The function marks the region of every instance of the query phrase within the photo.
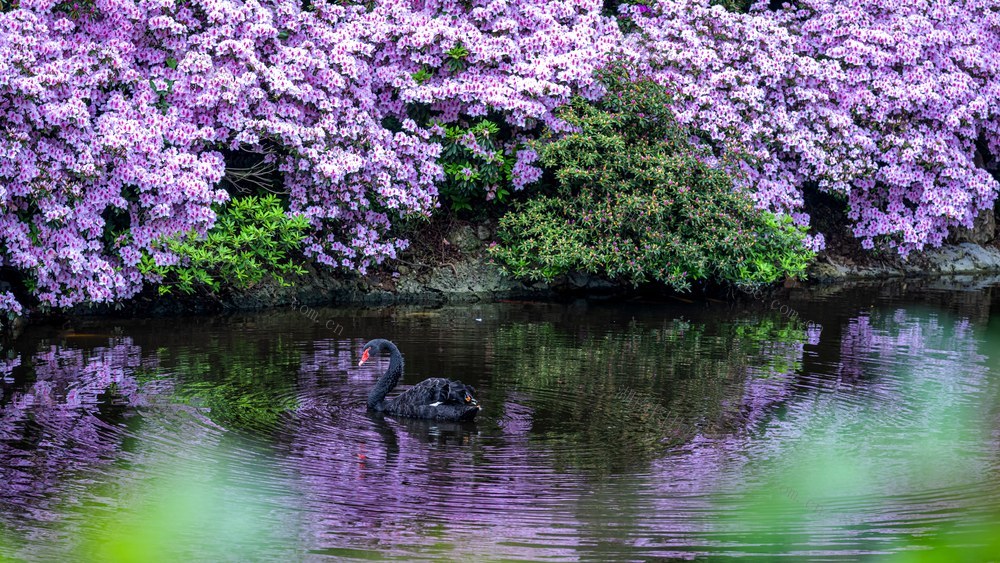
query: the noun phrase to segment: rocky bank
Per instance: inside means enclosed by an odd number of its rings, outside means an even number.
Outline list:
[[[510,278],[492,261],[487,248],[496,236],[491,225],[452,222],[427,240],[418,241],[390,267],[364,275],[348,275],[323,269],[311,269],[289,288],[270,283],[220,297],[171,295],[159,298],[153,291],[117,306],[82,306],[69,311],[69,315],[151,315],[189,313],[210,313],[297,305],[314,306],[339,303],[376,304],[403,303],[434,305],[452,302],[492,301],[502,299],[552,299],[567,296],[610,297],[630,294],[634,288],[614,284],[595,276],[580,273],[561,277],[549,283],[520,281]],[[977,230],[956,234],[950,244],[903,258],[888,253],[877,255],[856,251],[827,251],[819,255],[808,272],[807,283],[829,284],[862,280],[923,277],[958,274],[976,275],[1000,273],[1000,249],[995,221],[987,221]]]
[[[230,296],[217,305],[224,309],[249,309],[293,304],[314,305],[333,303],[356,303],[363,304],[408,303],[439,304],[447,302],[468,302],[523,298],[550,299],[570,295],[607,297],[629,293],[633,288],[616,285],[596,276],[577,274],[560,277],[550,283],[521,281],[510,278],[491,259],[486,247],[494,237],[489,225],[455,224],[431,245],[435,248],[404,253],[393,270],[389,269],[364,276],[348,276],[325,271],[313,271],[290,288],[264,287]],[[925,277],[956,274],[979,275],[1000,273],[1000,250],[994,239],[973,241],[970,232],[942,247],[911,255],[905,259],[893,254],[879,256],[831,251],[820,254],[808,272],[807,283],[827,284],[860,280]],[[993,224],[989,233],[996,232]]]

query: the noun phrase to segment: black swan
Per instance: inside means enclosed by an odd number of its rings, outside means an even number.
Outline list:
[[[368,397],[367,404],[369,410],[398,416],[446,421],[463,421],[475,419],[481,408],[475,396],[475,389],[458,381],[441,378],[429,378],[389,400],[384,399],[397,384],[403,375],[404,362],[401,353],[395,344],[385,339],[375,339],[365,344],[362,350],[362,355],[358,365],[360,366],[370,359],[372,352],[377,353],[387,350],[391,353],[387,370],[379,379]]]

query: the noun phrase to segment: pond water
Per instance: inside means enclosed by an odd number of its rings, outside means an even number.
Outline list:
[[[1000,312],[995,291],[941,283],[936,287],[883,286],[792,290],[740,302],[503,303],[440,307],[292,308],[231,316],[143,319],[75,319],[61,327],[33,326],[0,359],[0,558],[32,560],[637,560],[750,555],[825,558],[889,555],[980,559],[1000,552],[994,532],[1000,525]],[[406,386],[436,375],[475,385],[485,409],[474,424],[454,424],[376,417],[365,412],[365,396],[387,364],[385,357],[357,368],[361,344],[374,337],[392,338],[406,355]]]

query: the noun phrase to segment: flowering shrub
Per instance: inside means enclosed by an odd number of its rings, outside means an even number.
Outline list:
[[[8,317],[8,319],[12,319],[22,313],[22,306],[16,299],[13,294],[8,291],[0,292],[0,321],[4,317]],[[2,322],[0,322],[0,326],[4,326]]]
[[[439,204],[439,189],[458,206],[523,188],[541,177],[536,151],[523,148],[542,130],[566,132],[556,112],[575,95],[592,102],[604,93],[593,73],[617,54],[640,64],[674,94],[678,122],[698,129],[701,140],[760,207],[789,216],[804,227],[803,188],[811,185],[845,199],[854,232],[868,248],[882,240],[902,253],[941,243],[951,226],[970,226],[978,211],[992,207],[998,185],[975,159],[1000,155],[1000,15],[993,0],[835,2],[831,0],[800,0],[774,12],[760,1],[744,14],[745,0],[649,0],[377,0],[361,3],[320,0],[4,0],[0,10],[0,267],[17,269],[41,304],[60,307],[130,297],[148,280],[138,266],[141,256],[151,255],[157,267],[171,267],[180,258],[161,242],[192,232],[204,234],[215,221],[213,206],[229,199],[219,180],[240,174],[227,168],[226,155],[256,153],[262,167],[279,173],[290,211],[310,221],[303,251],[321,264],[364,271],[407,246],[390,231],[400,217],[427,215]],[[487,145],[464,138],[489,121],[500,129]],[[813,250],[823,246],[821,233],[806,240]],[[617,21],[604,10],[617,7]]]
[[[679,121],[704,129],[704,142],[723,155],[744,157],[731,169],[762,207],[793,214],[801,225],[809,222],[802,210],[802,186],[813,181],[822,190],[845,195],[854,232],[868,249],[881,238],[904,255],[927,244],[940,245],[952,226],[970,226],[979,210],[992,207],[998,185],[985,170],[975,165],[976,142],[981,140],[992,155],[1000,153],[1000,13],[992,0],[929,2],[886,0],[865,3],[805,0],[773,13],[761,2],[748,14],[731,13],[704,0],[660,0],[653,6],[621,5],[622,14],[641,29],[627,38],[634,52],[651,54],[645,59],[657,80],[677,92]],[[819,237],[811,242],[817,249],[824,242]]]
[[[538,123],[557,126],[552,111],[575,93],[598,96],[591,74],[620,39],[613,19],[602,17],[596,0],[551,3],[545,0],[376,2],[356,5],[316,0],[303,9],[299,0],[191,0],[180,3],[162,0],[25,0],[0,12],[0,242],[4,263],[25,272],[30,288],[43,304],[62,307],[85,301],[99,302],[127,297],[139,291],[144,280],[138,265],[141,255],[151,255],[157,266],[170,267],[179,257],[157,242],[190,232],[204,233],[216,219],[211,207],[229,197],[218,185],[226,170],[222,150],[256,152],[280,172],[292,212],[307,217],[312,227],[304,251],[322,264],[361,270],[394,254],[407,244],[388,235],[394,216],[429,213],[437,204],[441,126],[413,120],[408,114],[419,109],[442,125],[492,113],[503,116],[512,133],[502,153],[514,189],[538,178],[534,152],[515,149]]]
[[[444,127],[445,135],[441,140],[442,144],[441,162],[445,175],[440,191],[442,197],[453,211],[472,210],[474,200],[481,199],[503,202],[509,193],[505,187],[511,180],[513,166],[517,160],[514,155],[506,154],[497,141],[500,129],[493,121],[483,119],[471,127],[456,125]]]
[[[804,228],[792,226],[790,218],[754,208],[751,199],[733,189],[729,176],[704,164],[699,151],[688,143],[689,131],[676,125],[671,110],[671,99],[663,87],[647,80],[634,81],[621,72],[604,74],[610,93],[596,104],[578,98],[560,115],[578,131],[541,146],[541,161],[554,169],[560,187],[554,196],[538,196],[501,218],[498,231],[501,242],[492,252],[515,276],[546,279],[573,271],[585,271],[636,284],[655,280],[681,290],[689,288],[692,281],[709,279],[738,284],[768,283],[800,274],[813,254],[803,246]]]
[[[103,301],[133,294],[141,288],[142,279],[135,267],[142,252],[161,234],[205,229],[214,218],[209,205],[225,199],[225,194],[213,188],[223,174],[222,160],[214,153],[194,149],[212,136],[210,131],[187,123],[178,111],[156,111],[156,86],[134,68],[137,58],[155,58],[158,53],[133,46],[135,7],[109,10],[99,19],[76,18],[53,10],[53,3],[27,1],[18,9],[0,15],[0,120],[0,241],[4,262],[30,274],[32,288],[43,303],[62,307],[83,301]],[[156,64],[163,66],[166,57],[160,56]]]

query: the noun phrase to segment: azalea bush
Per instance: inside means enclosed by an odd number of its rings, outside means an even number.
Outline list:
[[[792,224],[791,218],[756,209],[748,196],[734,189],[728,175],[705,164],[703,152],[689,143],[690,130],[677,125],[671,109],[672,99],[663,87],[651,81],[631,78],[621,68],[602,74],[610,93],[596,104],[577,97],[560,115],[576,131],[541,145],[541,162],[554,169],[559,185],[556,194],[537,197],[504,216],[499,225],[500,242],[492,252],[515,276],[543,279],[582,270],[633,284],[656,281],[684,291],[694,281],[707,279],[737,284],[767,283],[801,274],[813,253],[803,246],[804,230]]]
[[[166,268],[181,259],[164,241],[210,230],[232,186],[246,185],[247,172],[233,155],[252,155],[288,202],[287,212],[310,222],[302,251],[317,263],[362,273],[408,246],[392,226],[431,213],[441,205],[472,208],[509,197],[542,178],[537,150],[529,147],[540,131],[570,133],[558,112],[575,96],[594,102],[605,92],[593,73],[618,56],[635,62],[672,93],[677,121],[698,131],[698,141],[760,208],[793,217],[797,225],[808,226],[804,189],[834,193],[848,207],[850,226],[867,248],[880,244],[904,253],[942,242],[951,227],[970,226],[977,213],[994,205],[997,183],[987,170],[1000,152],[999,13],[992,0],[834,2],[803,0],[790,3],[694,0],[429,0],[356,2],[277,0],[6,0],[0,6],[0,269],[19,272],[17,293],[54,307],[126,299],[151,281],[138,266],[144,255]],[[811,232],[805,243],[814,250],[823,247],[822,233]],[[0,310],[15,311],[14,300],[5,293]]]
[[[169,267],[181,259],[165,242],[190,233],[204,235],[217,219],[213,208],[231,196],[218,186],[227,172],[225,153],[257,153],[261,163],[280,173],[290,212],[308,219],[310,226],[303,252],[320,263],[361,272],[407,246],[389,231],[399,217],[429,214],[438,204],[438,185],[446,176],[439,159],[448,124],[476,119],[489,113],[501,116],[510,132],[502,147],[502,180],[516,190],[540,176],[533,151],[517,150],[527,134],[541,124],[556,126],[553,111],[575,94],[598,96],[591,73],[620,40],[614,20],[601,15],[599,2],[554,3],[538,0],[470,4],[460,1],[354,4],[334,2],[195,0],[178,3],[159,0],[26,0],[4,5],[0,18],[0,263],[22,272],[28,289],[42,304],[60,307],[127,298],[140,290],[152,268],[139,268],[144,255],[158,267]],[[417,109],[429,119],[418,122],[409,115]],[[481,184],[484,192],[497,187],[491,179]]]
[[[652,5],[620,5],[621,15],[640,29],[626,38],[633,51],[650,55],[642,59],[656,80],[676,93],[678,120],[703,130],[702,142],[721,156],[734,156],[730,169],[741,187],[747,188],[761,207],[793,214],[800,225],[810,222],[803,210],[804,185],[839,195],[847,202],[853,232],[867,249],[880,242],[904,255],[929,245],[940,245],[953,226],[970,227],[979,211],[992,208],[998,184],[978,161],[1000,156],[1000,11],[992,0],[937,2],[882,0],[858,4],[823,0],[796,0],[775,11],[759,1],[748,14],[730,12],[705,0],[659,0]],[[810,240],[815,249],[823,246],[821,235]]]
[[[508,150],[504,150],[500,126],[488,119],[481,119],[471,125],[457,124],[443,127],[445,134],[441,137],[442,151],[440,160],[445,176],[439,191],[442,199],[452,211],[473,211],[473,204],[480,206],[486,201],[504,202],[510,193],[509,188],[516,157]]]

